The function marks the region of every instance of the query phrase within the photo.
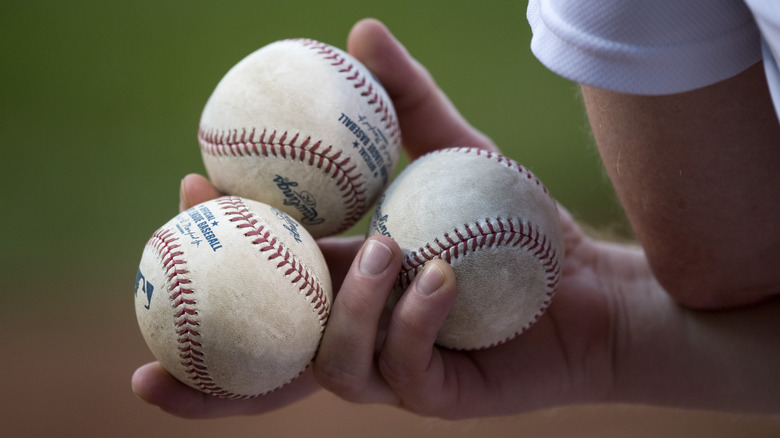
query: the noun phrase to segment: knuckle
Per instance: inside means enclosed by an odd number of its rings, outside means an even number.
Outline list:
[[[373,304],[370,300],[370,297],[366,297],[367,294],[349,293],[337,298],[338,302],[338,309],[343,315],[347,319],[351,321],[364,321],[370,313]]]
[[[400,306],[396,308],[391,317],[391,323],[392,329],[401,334],[408,339],[428,339],[435,336],[440,327],[436,325],[430,325],[433,320],[427,313],[420,312],[422,306],[416,305],[414,306]]]
[[[458,416],[451,409],[451,401],[440,392],[432,387],[429,377],[423,369],[416,372],[414,368],[406,366],[399,362],[391,360],[385,356],[380,356],[378,360],[378,368],[387,385],[393,389],[400,400],[400,407],[423,416],[437,417],[445,419],[450,418],[454,419]]]
[[[400,388],[409,387],[414,382],[415,374],[410,368],[395,360],[390,359],[386,354],[382,353],[378,359],[378,368],[382,376],[389,386],[396,388]]]
[[[323,388],[345,400],[352,402],[362,402],[366,380],[359,375],[347,369],[343,368],[331,363],[324,363],[317,361],[314,365],[314,375],[316,380]]]

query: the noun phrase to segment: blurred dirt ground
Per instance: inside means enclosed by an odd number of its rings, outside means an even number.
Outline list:
[[[152,359],[137,328],[131,300],[118,300],[113,298],[88,307],[78,302],[62,303],[54,308],[44,306],[0,318],[4,346],[0,366],[3,391],[0,400],[0,437],[167,437],[176,435],[189,437],[296,437],[314,433],[319,437],[507,437],[511,436],[534,437],[780,437],[780,417],[758,417],[628,406],[596,406],[561,408],[509,417],[452,422],[422,418],[392,408],[352,405],[323,392],[278,412],[256,417],[238,417],[216,420],[184,420],[173,417],[141,401],[130,391],[130,378],[136,367]],[[130,295],[118,286],[106,296],[123,297]]]

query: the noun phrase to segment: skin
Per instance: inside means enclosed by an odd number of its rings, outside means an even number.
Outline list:
[[[583,86],[582,91],[593,134],[607,172],[658,279],[678,302],[697,308],[723,308],[760,302],[777,294],[780,281],[780,235],[776,226],[780,213],[780,203],[774,202],[780,195],[780,127],[767,89],[763,66],[759,63],[735,77],[699,90],[667,96],[640,96],[623,94]]]
[[[756,85],[756,67],[733,79],[686,95],[656,98],[629,96],[583,87],[583,96],[603,161],[643,246],[618,245],[586,237],[564,208],[560,209],[566,247],[563,275],[554,301],[544,316],[522,336],[493,348],[462,353],[435,347],[436,333],[455,299],[455,275],[446,263],[431,261],[386,319],[381,313],[401,264],[399,247],[389,238],[329,238],[318,241],[331,270],[336,297],[315,364],[291,384],[271,394],[251,400],[225,400],[200,393],[171,378],[157,363],[145,364],[134,373],[132,387],[138,396],[172,414],[189,418],[208,418],[262,413],[281,408],[322,388],[355,403],[383,403],[424,415],[451,419],[512,414],[555,406],[586,403],[625,402],[749,412],[777,412],[780,407],[780,392],[776,391],[780,358],[775,335],[780,329],[780,313],[777,239],[772,222],[780,213],[770,200],[779,198],[780,184],[772,171],[778,162],[777,120],[769,121],[766,88]],[[380,22],[365,19],[352,28],[347,49],[373,71],[393,97],[410,159],[439,148],[465,145],[497,150],[495,145],[462,118],[421,65],[416,62]],[[187,175],[181,185],[181,209],[221,195],[202,175]],[[740,109],[721,109],[726,98]],[[728,184],[717,179],[726,173],[732,177]],[[738,226],[751,213],[749,226]],[[749,124],[734,128],[735,120]]]

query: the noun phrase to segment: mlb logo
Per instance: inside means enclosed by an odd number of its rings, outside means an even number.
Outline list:
[[[139,291],[146,296],[147,303],[143,306],[148,310],[150,308],[151,298],[154,290],[154,286],[151,283],[147,282],[145,278],[139,269],[137,273],[135,284],[135,296],[137,297]]]

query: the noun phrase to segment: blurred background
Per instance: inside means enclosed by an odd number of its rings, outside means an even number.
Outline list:
[[[142,248],[153,231],[177,213],[179,181],[186,173],[204,172],[195,135],[201,110],[216,83],[231,66],[259,47],[279,39],[305,36],[343,48],[349,28],[362,17],[381,19],[431,73],[467,119],[493,139],[506,154],[530,168],[586,227],[621,240],[631,235],[605,176],[589,133],[576,86],[547,71],[531,56],[524,2],[497,0],[477,3],[472,1],[224,1],[184,0],[157,1],[39,0],[4,4],[0,18],[0,169],[2,205],[0,340],[0,428],[2,436],[165,436],[183,433],[189,436],[300,436],[312,430],[320,436],[564,436],[778,436],[779,419],[630,406],[560,408],[503,418],[449,422],[422,418],[382,407],[350,405],[324,393],[263,417],[197,421],[176,419],[140,401],[130,391],[130,376],[136,367],[152,359],[137,328],[132,301],[133,283]],[[362,235],[366,225],[363,221],[349,233]]]

